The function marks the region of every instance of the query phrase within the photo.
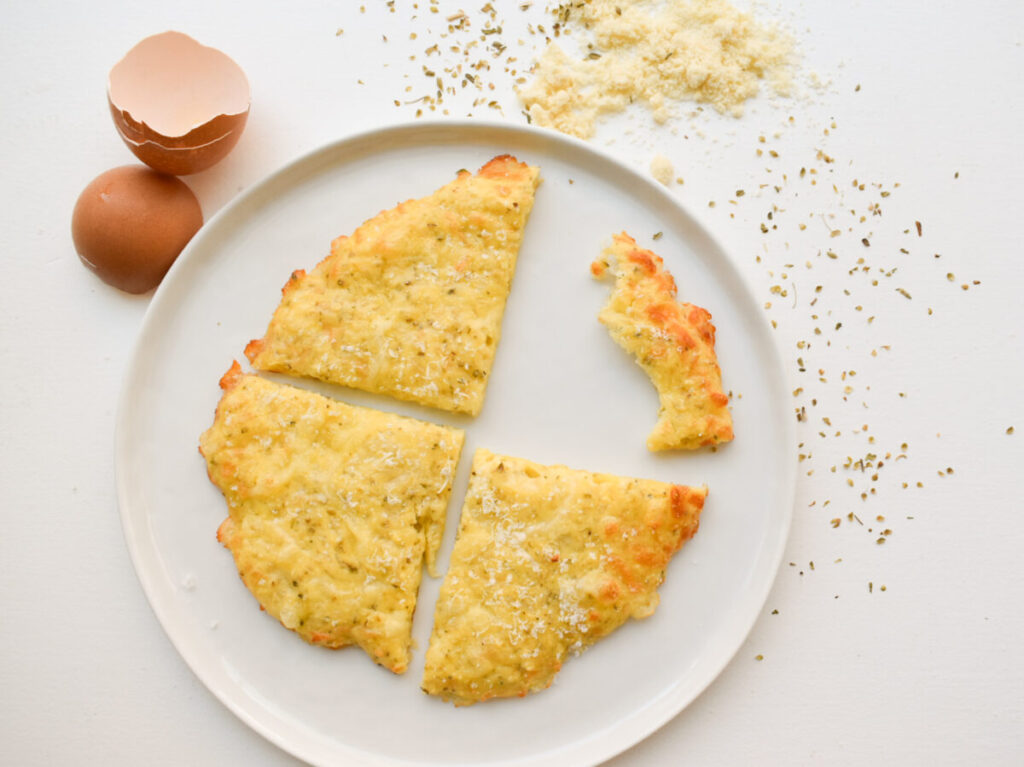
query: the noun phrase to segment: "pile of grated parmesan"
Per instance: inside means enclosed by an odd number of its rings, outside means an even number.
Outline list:
[[[691,100],[709,104],[722,113],[741,116],[744,102],[758,93],[761,80],[766,80],[778,95],[788,95],[791,84],[792,39],[774,25],[763,25],[725,0],[592,0],[566,3],[555,11],[563,31],[573,26],[587,30],[590,42],[582,42],[583,58],[574,58],[552,42],[536,62],[533,79],[518,90],[532,122],[583,138],[591,138],[599,117],[620,112],[636,100],[648,104],[658,124],[670,118],[672,101]]]

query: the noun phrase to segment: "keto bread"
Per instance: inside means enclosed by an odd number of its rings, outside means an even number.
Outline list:
[[[232,554],[243,582],[267,612],[311,644],[332,648],[357,644],[379,664],[398,674],[405,671],[409,663],[412,621],[424,560],[432,573],[445,522],[447,504],[464,434],[459,430],[333,401],[323,396],[242,373],[237,361],[221,381],[223,392],[212,426],[200,437],[200,452],[205,458],[210,479],[226,497],[229,515],[216,534]]]
[[[463,706],[498,697],[521,696],[549,687],[565,659],[610,633],[631,618],[645,618],[654,612],[659,600],[657,591],[672,555],[696,533],[707,489],[547,466],[478,449],[474,457],[471,478],[450,565],[436,607],[422,686],[424,691]]]
[[[613,243],[591,266],[591,273],[598,279],[614,274],[615,283],[611,296],[598,316],[616,342],[633,355],[657,389],[660,402],[658,420],[647,441],[649,450],[692,449],[728,442],[734,437],[728,396],[722,391],[721,374],[715,349],[715,329],[709,312],[697,305],[678,302],[676,284],[660,257],[649,250],[639,248],[633,238],[624,232],[614,236]]]
[[[256,369],[310,377],[447,410],[476,416],[481,409],[501,331],[501,321],[525,228],[539,180],[539,170],[504,154],[486,163],[476,175],[460,170],[454,180],[425,198],[407,201],[368,220],[351,235],[334,239],[330,255],[309,273],[295,271],[282,290],[283,297],[263,338],[250,342],[245,354]]]

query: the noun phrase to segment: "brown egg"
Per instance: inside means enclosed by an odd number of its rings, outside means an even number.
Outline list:
[[[138,158],[156,170],[177,175],[186,175],[207,169],[226,156],[239,140],[247,119],[250,103],[249,85],[245,75],[233,60],[218,50],[204,46],[185,34],[171,31],[145,38],[129,51],[111,70],[108,81],[108,102],[115,125],[122,139]]]
[[[201,208],[192,191],[179,179],[138,165],[118,167],[103,173],[91,182],[80,195],[73,211],[71,230],[75,247],[83,263],[108,284],[130,293],[143,293],[157,286],[173,262],[203,223]]]

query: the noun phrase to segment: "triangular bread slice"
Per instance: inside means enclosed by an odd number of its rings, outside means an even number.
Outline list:
[[[616,277],[613,292],[598,316],[616,342],[633,355],[657,389],[660,402],[658,421],[646,443],[651,451],[681,448],[690,449],[720,444],[733,439],[732,417],[728,408],[729,398],[722,390],[721,375],[715,350],[715,329],[709,312],[699,306],[678,302],[676,284],[660,257],[649,250],[639,248],[633,238],[624,232],[614,236],[613,243],[591,266],[592,275],[600,279],[610,271]]]
[[[266,611],[311,644],[334,648],[356,643],[378,663],[396,673],[405,672],[410,658],[411,626],[424,559],[432,573],[443,530],[452,483],[464,436],[462,431],[330,400],[317,394],[242,373],[237,361],[220,382],[224,391],[212,426],[201,436],[200,451],[206,460],[210,479],[225,494],[229,515],[218,531],[218,539],[232,552],[242,580]]]
[[[501,330],[501,321],[525,227],[539,180],[539,170],[506,155],[493,158],[475,176],[463,169],[452,182],[425,198],[407,201],[368,220],[351,235],[335,238],[329,255],[312,272],[296,271],[282,290],[283,298],[263,338],[250,343],[245,354],[257,369],[310,377],[451,411],[476,415],[480,410]]]
[[[657,591],[672,555],[696,532],[707,489],[536,464],[530,461],[477,450],[452,558],[436,607],[422,689],[463,706],[497,697],[520,696],[548,687],[565,659],[613,631],[629,619],[652,615],[659,601]]]

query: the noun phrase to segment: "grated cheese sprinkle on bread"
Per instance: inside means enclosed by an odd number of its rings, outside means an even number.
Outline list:
[[[548,466],[479,449],[474,456],[472,473],[451,562],[436,608],[422,686],[424,691],[463,706],[497,697],[521,696],[549,687],[565,659],[599,640],[630,619],[651,616],[659,601],[657,592],[673,554],[696,533],[707,489]]]

